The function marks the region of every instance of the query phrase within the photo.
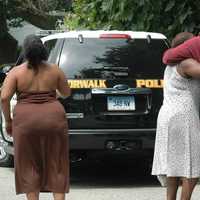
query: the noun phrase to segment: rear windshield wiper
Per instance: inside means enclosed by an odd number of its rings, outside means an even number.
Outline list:
[[[116,72],[114,71],[119,72],[128,72],[128,67],[97,67],[92,69],[95,69],[93,70],[106,71],[113,71]]]

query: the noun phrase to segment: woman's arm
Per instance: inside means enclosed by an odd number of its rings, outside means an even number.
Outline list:
[[[10,101],[15,92],[16,92],[17,80],[14,71],[16,70],[11,70],[8,74],[4,81],[1,92],[1,105],[2,109],[5,119],[6,123],[6,127],[7,133],[11,135],[12,133],[12,128],[11,130],[12,124],[12,122],[10,110]]]
[[[66,97],[70,96],[71,92],[71,90],[69,86],[68,81],[63,71],[58,68],[57,67],[58,71],[58,85],[57,89],[60,94],[62,97]]]
[[[194,78],[200,79],[200,63],[193,59],[187,59],[183,61],[180,64],[180,66],[184,75]]]
[[[193,37],[193,38],[186,41],[182,44],[178,46],[175,48],[171,48],[166,51],[163,56],[163,63],[165,64],[172,65],[181,61],[188,58],[192,58],[200,62],[200,36],[196,36],[198,37]]]

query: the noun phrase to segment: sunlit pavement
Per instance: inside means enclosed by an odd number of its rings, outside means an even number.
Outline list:
[[[130,166],[129,167],[123,166],[109,165],[94,164],[96,165],[85,164],[87,165],[80,166],[78,165],[71,167],[72,176],[71,177],[71,188],[70,192],[67,196],[67,199],[74,200],[140,200],[165,200],[165,188],[160,187],[158,183],[155,178],[145,174],[141,169],[141,166],[139,166],[140,170]],[[24,195],[15,196],[14,175],[14,171],[10,168],[0,168],[0,200],[25,200]],[[193,196],[193,200],[200,200],[200,185],[198,185],[195,190]],[[53,199],[51,194],[44,194],[44,192],[41,196],[41,200],[49,200]]]

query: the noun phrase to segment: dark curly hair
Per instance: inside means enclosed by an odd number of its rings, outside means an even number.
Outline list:
[[[171,43],[171,47],[173,47],[173,48],[181,44],[187,40],[192,38],[193,37],[195,36],[191,33],[189,32],[182,32],[180,33],[179,33],[173,38]]]
[[[41,61],[46,61],[48,58],[48,54],[46,49],[41,40],[38,36],[34,35],[28,35],[25,39],[23,45],[23,54],[24,58],[28,61],[28,68],[33,69],[35,71],[39,70],[38,69],[38,66],[43,62]]]

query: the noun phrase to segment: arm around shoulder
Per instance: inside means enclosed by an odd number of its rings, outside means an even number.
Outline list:
[[[200,79],[200,63],[193,59],[187,59],[185,60],[180,63],[180,67],[181,67],[184,74],[193,78],[195,78]]]
[[[182,44],[178,45],[177,47],[171,48],[164,52],[163,59],[162,59],[164,64],[168,64],[168,65],[172,64],[177,63],[184,60],[185,59],[192,58],[200,62],[200,36],[196,36],[198,37],[194,37],[186,41]]]
[[[162,60],[164,64],[172,65],[181,61],[188,58],[192,58],[192,56],[190,50],[188,48],[187,44],[188,43],[184,44],[178,46],[174,48],[171,48],[165,51],[163,56]]]

